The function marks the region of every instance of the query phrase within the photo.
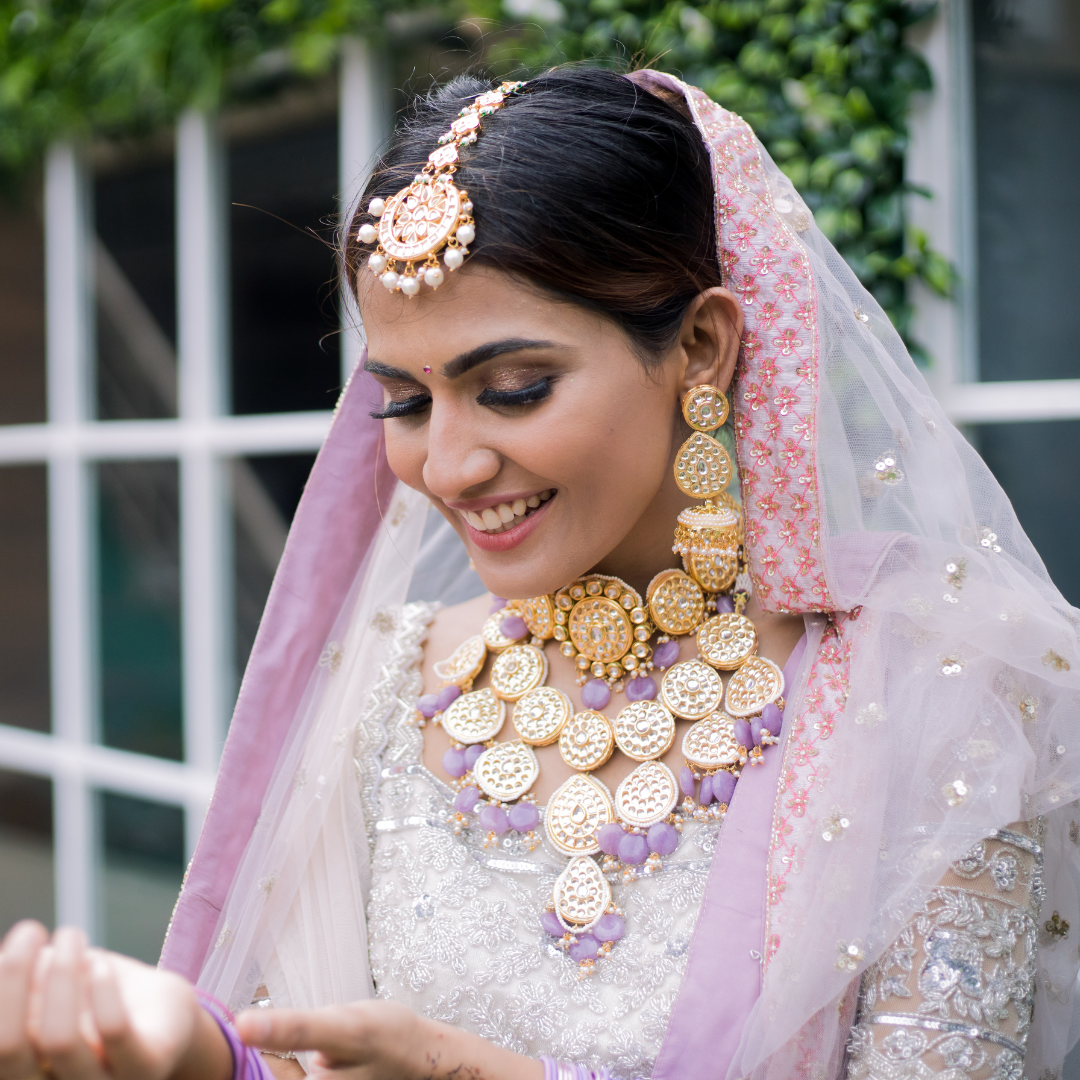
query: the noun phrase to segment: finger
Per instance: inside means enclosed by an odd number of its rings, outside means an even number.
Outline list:
[[[41,1013],[37,1036],[37,1050],[49,1063],[50,1070],[61,1080],[105,1080],[103,1073],[79,1030],[79,1020],[85,994],[84,977],[85,936],[79,929],[63,928],[54,934],[52,954],[44,974],[41,996]]]
[[[0,1078],[16,1080],[37,1075],[35,1058],[28,1035],[27,1027],[32,977],[37,958],[48,937],[48,933],[40,923],[27,920],[16,924],[6,935],[0,948]]]
[[[95,951],[90,958],[89,990],[92,1017],[111,1071],[117,1078],[151,1076],[155,1070],[141,1042],[134,1031],[122,994],[119,980],[115,968],[106,954]]]
[[[362,1006],[353,1005],[307,1010],[279,1009],[250,1009],[239,1013],[236,1024],[237,1031],[244,1043],[264,1049],[282,1051],[320,1051],[328,1060],[346,1060],[354,1064],[362,1064],[371,1058],[373,1027]]]

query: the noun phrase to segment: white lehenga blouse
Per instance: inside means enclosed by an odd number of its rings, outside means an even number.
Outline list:
[[[455,832],[452,789],[422,765],[422,733],[415,723],[415,702],[421,691],[422,644],[438,605],[410,603],[396,615],[391,656],[384,667],[367,716],[360,720],[355,758],[373,854],[368,920],[370,963],[378,997],[400,1001],[425,1016],[453,1024],[527,1057],[546,1055],[608,1068],[614,1078],[650,1078],[681,981],[721,823],[687,822],[681,844],[659,874],[625,885],[613,883],[613,898],[626,915],[626,936],[590,977],[579,978],[578,965],[557,948],[538,920],[565,860],[544,842],[530,852],[519,833],[507,833],[489,850],[478,826]],[[1030,1017],[1041,885],[1041,822],[997,833],[960,860],[891,950],[865,974],[845,1075],[863,1080],[918,1080],[935,1075],[954,1080],[1019,1080]],[[1055,927],[1049,922],[1042,936],[1051,942]],[[388,716],[385,727],[370,718]]]
[[[579,978],[578,967],[540,926],[540,916],[565,859],[544,842],[530,853],[519,833],[502,835],[496,848],[484,849],[484,833],[477,825],[456,834],[452,824],[454,791],[422,765],[422,733],[415,723],[415,701],[421,691],[421,644],[436,607],[417,603],[403,609],[393,656],[383,675],[387,692],[398,686],[379,766],[363,768],[382,733],[370,732],[357,757],[370,821],[375,823],[371,897],[368,910],[371,967],[378,996],[403,1002],[423,1015],[457,1025],[525,1056],[547,1055],[607,1067],[616,1078],[650,1077],[682,975],[720,824],[688,822],[678,850],[655,876],[612,888],[616,904],[626,912],[626,936],[590,977]]]

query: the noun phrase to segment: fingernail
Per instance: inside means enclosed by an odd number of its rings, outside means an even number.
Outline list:
[[[260,1010],[247,1010],[237,1019],[242,1022],[243,1034],[244,1042],[257,1044],[263,1041],[270,1035],[271,1029],[269,1018],[261,1014]]]

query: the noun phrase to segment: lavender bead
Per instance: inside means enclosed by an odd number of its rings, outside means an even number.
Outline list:
[[[457,685],[452,684],[442,688],[439,692],[436,698],[436,703],[438,711],[444,711],[461,695],[462,691]]]
[[[591,931],[592,935],[601,942],[617,942],[625,935],[625,921],[618,915],[610,913],[602,916]]]
[[[758,747],[762,746],[762,740],[764,731],[760,717],[753,717],[750,722],[750,728],[754,746]]]
[[[644,836],[632,833],[626,833],[618,843],[618,856],[626,865],[637,865],[644,862],[649,854],[649,846]]]
[[[730,805],[731,800],[736,784],[736,779],[732,774],[726,771],[720,771],[712,776],[712,790],[713,796],[718,803]]]
[[[505,637],[515,640],[522,638],[528,633],[528,627],[523,618],[518,615],[510,615],[503,618],[500,624],[500,630]]]
[[[506,812],[500,807],[488,804],[481,808],[478,815],[479,824],[485,830],[499,834],[506,832],[509,827],[509,821]]]
[[[606,855],[618,855],[619,843],[625,834],[623,827],[617,823],[608,823],[600,828],[597,834],[597,841],[601,849]]]
[[[591,933],[579,935],[577,943],[569,947],[568,952],[571,958],[577,962],[595,959],[599,951],[599,942]]]
[[[656,667],[662,670],[672,666],[678,658],[680,649],[678,641],[674,640],[669,640],[658,645],[655,650],[653,656],[653,661]]]
[[[747,749],[753,745],[753,739],[750,724],[743,718],[734,719],[734,736],[738,745]]]
[[[761,722],[764,729],[768,730],[771,735],[775,736],[779,736],[781,730],[783,717],[780,708],[774,703],[770,703],[763,708],[761,715]]]
[[[479,757],[485,752],[486,748],[483,743],[478,743],[468,746],[464,751],[464,757],[465,763],[468,769],[472,769]]]
[[[581,696],[583,704],[589,709],[602,709],[607,705],[611,697],[610,689],[602,679],[592,679],[583,686]]]
[[[438,710],[438,695],[434,694],[427,694],[419,697],[417,701],[417,710],[426,718],[430,719]]]
[[[669,822],[657,822],[650,827],[647,834],[647,842],[651,851],[662,856],[670,855],[678,846],[679,838],[678,831]]]
[[[539,811],[536,805],[530,802],[520,802],[511,807],[508,814],[509,827],[520,833],[527,833],[534,830],[539,823],[540,818]]]
[[[728,595],[717,597],[716,606],[717,613],[732,613],[735,609],[735,605],[733,599]]]
[[[454,798],[454,809],[458,812],[463,814],[471,812],[475,807],[478,801],[480,793],[477,787],[469,785],[461,789]]]
[[[442,759],[442,765],[447,774],[453,777],[459,777],[464,775],[468,770],[465,761],[465,756],[464,751],[456,748],[450,748],[444,752]]]
[[[562,937],[565,931],[554,912],[550,911],[545,911],[540,918],[541,925],[546,932],[555,937]]]
[[[688,796],[693,797],[695,790],[695,780],[694,775],[689,766],[685,766],[680,770],[679,779],[679,784],[682,794]]]
[[[489,610],[489,614],[493,614],[503,609],[507,606],[508,602],[505,598],[493,597],[493,602]]]
[[[628,701],[654,700],[657,694],[657,686],[655,680],[650,676],[639,676],[632,679],[626,684],[625,693]]]
[[[707,805],[713,800],[713,793],[712,778],[707,775],[702,778],[698,801],[702,805]]]

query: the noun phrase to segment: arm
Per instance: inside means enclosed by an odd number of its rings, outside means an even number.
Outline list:
[[[848,1080],[870,1080],[895,1075],[898,1067],[925,1069],[903,1075],[929,1076],[949,1071],[950,1076],[979,1080],[1021,1074],[1032,1010],[1042,871],[1042,827],[1039,821],[1014,824],[978,844],[950,868],[928,900],[885,954],[864,973],[847,1074]]]

